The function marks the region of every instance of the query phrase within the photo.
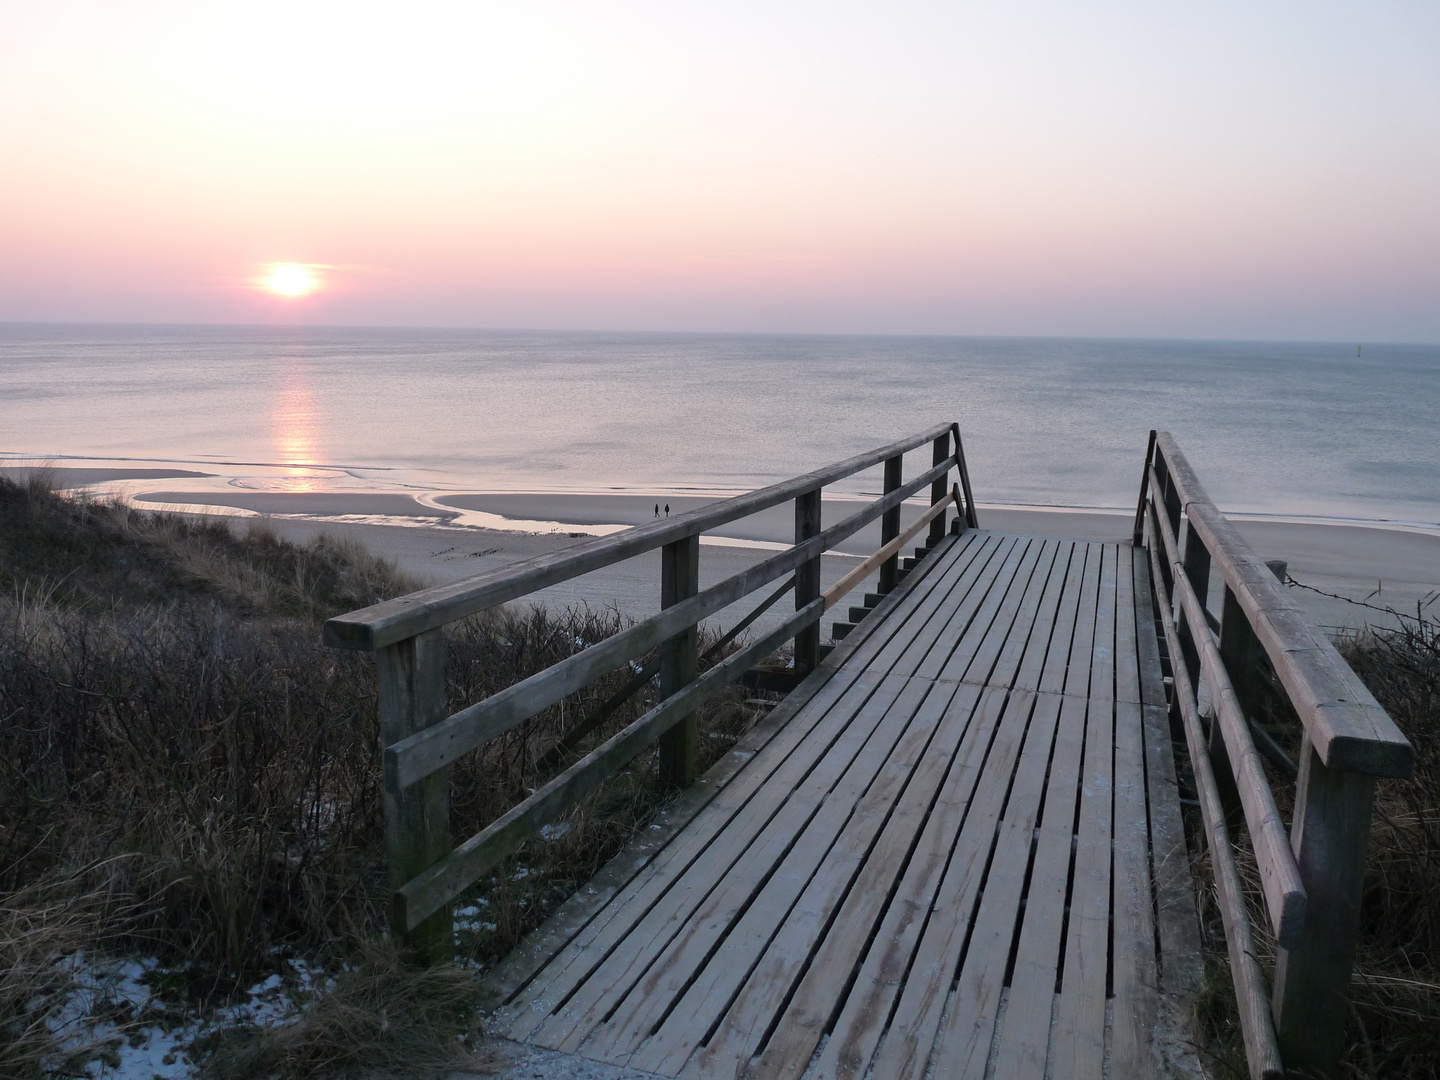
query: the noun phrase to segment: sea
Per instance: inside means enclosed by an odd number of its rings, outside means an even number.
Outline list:
[[[764,485],[947,421],[959,423],[977,502],[984,505],[1133,508],[1146,438],[1152,427],[1173,432],[1214,500],[1231,513],[1440,526],[1440,346],[1341,343],[571,332],[393,328],[102,325],[0,324],[0,464],[123,465],[213,472],[248,487],[285,491],[672,493],[728,494]],[[841,494],[871,492],[880,481],[873,472],[836,486]]]

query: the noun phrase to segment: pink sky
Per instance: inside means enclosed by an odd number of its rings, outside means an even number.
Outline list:
[[[892,4],[273,4],[50,3],[0,6],[0,319],[338,323],[599,328],[1440,340],[1440,15],[1431,3],[1220,3],[1173,11],[1142,3]],[[314,266],[322,287],[304,300],[283,300],[253,287],[266,266],[286,261]]]

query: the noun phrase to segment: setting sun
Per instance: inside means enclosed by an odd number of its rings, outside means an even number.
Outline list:
[[[266,287],[273,292],[288,297],[299,297],[313,292],[317,287],[316,275],[307,267],[294,264],[280,264],[272,268],[265,280]]]

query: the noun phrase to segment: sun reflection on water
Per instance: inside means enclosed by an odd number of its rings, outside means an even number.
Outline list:
[[[273,485],[286,491],[305,492],[320,490],[322,471],[314,467],[321,455],[320,440],[320,421],[315,388],[304,365],[296,360],[287,360],[280,372],[271,413],[272,445],[276,463],[284,469]]]

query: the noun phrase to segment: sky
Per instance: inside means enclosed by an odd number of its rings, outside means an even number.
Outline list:
[[[1440,341],[1440,7],[1433,0],[928,3],[647,2],[575,3],[189,3],[0,0],[0,320],[273,323],[681,330]],[[297,266],[315,287],[296,297],[263,286],[278,266]]]

